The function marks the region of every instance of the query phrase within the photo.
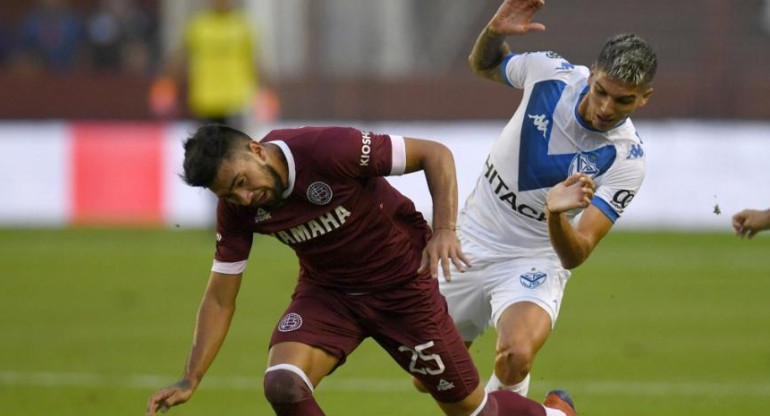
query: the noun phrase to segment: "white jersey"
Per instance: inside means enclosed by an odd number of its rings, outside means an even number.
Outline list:
[[[597,131],[583,122],[577,111],[578,104],[587,90],[588,68],[571,64],[553,51],[508,55],[501,66],[503,77],[510,86],[524,90],[520,105],[493,145],[475,189],[468,198],[460,216],[460,236],[502,254],[518,257],[555,255],[548,236],[544,207],[546,195],[550,188],[574,173],[581,172],[592,177],[597,187],[592,203],[614,222],[633,199],[645,176],[645,161],[642,143],[629,118],[608,132]],[[580,209],[566,214],[573,223]]]

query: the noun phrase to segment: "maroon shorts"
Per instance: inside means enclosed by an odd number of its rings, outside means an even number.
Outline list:
[[[341,366],[347,356],[367,337],[371,337],[391,355],[403,369],[419,379],[437,400],[443,402],[457,402],[468,396],[479,384],[478,372],[448,312],[445,300],[439,291],[437,281],[425,275],[394,288],[368,293],[348,293],[303,282],[296,288],[292,301],[273,333],[269,346],[284,342],[298,342],[322,349],[339,358]]]

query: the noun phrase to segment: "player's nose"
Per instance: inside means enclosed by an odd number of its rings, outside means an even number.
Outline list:
[[[600,103],[599,112],[602,117],[608,117],[613,115],[614,111],[614,107],[611,99],[607,98]]]
[[[254,197],[254,191],[242,190],[241,191],[237,193],[237,194],[239,200],[239,204],[242,205],[246,206],[251,205],[252,201]]]

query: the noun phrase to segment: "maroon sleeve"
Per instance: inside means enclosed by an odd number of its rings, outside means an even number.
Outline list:
[[[315,159],[318,163],[317,165],[325,168],[329,174],[337,176],[358,178],[390,175],[392,169],[393,147],[390,136],[372,133],[352,128],[334,127],[324,129],[317,138]]]
[[[248,259],[253,239],[253,233],[241,219],[241,216],[237,207],[220,199],[217,208],[217,237],[215,258],[216,262],[227,263],[232,263],[244,261]]]

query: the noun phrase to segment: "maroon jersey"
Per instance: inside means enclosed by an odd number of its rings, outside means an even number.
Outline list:
[[[430,230],[422,215],[416,211],[413,203],[389,184],[382,176],[404,173],[405,166],[404,139],[399,136],[378,135],[349,128],[332,127],[324,128],[307,127],[272,131],[261,141],[276,144],[282,149],[288,165],[288,185],[281,204],[272,209],[240,206],[220,198],[217,211],[217,246],[213,270],[222,273],[239,273],[243,271],[249,254],[254,233],[272,235],[295,251],[300,261],[300,277],[316,284],[351,291],[368,291],[400,283],[415,276]]]

